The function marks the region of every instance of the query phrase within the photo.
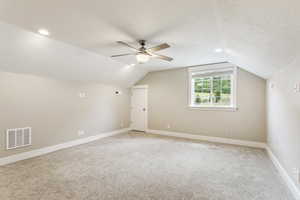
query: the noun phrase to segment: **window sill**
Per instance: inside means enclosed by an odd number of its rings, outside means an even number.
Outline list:
[[[205,106],[193,105],[189,105],[189,108],[192,109],[197,109],[207,111],[230,111],[234,112],[238,110],[238,108],[237,107],[219,106]]]

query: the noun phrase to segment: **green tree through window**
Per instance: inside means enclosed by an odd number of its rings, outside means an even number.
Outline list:
[[[217,75],[219,76],[201,77],[193,78],[194,86],[194,104],[203,105],[212,105],[227,106],[231,105],[231,79],[232,79],[231,75]]]

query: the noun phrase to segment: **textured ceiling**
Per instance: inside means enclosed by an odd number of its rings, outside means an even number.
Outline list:
[[[146,2],[139,0],[126,1],[122,0],[88,0],[84,1],[76,0],[53,0],[49,1],[31,0],[22,1],[16,0],[0,0],[0,20],[6,23],[13,24],[18,27],[1,24],[0,46],[1,60],[6,60],[6,70],[51,75],[62,78],[68,78],[84,80],[98,80],[110,83],[129,85],[140,78],[148,71],[158,70],[217,62],[228,61],[232,62],[247,70],[265,78],[269,77],[277,70],[295,59],[299,50],[299,40],[300,26],[298,22],[300,15],[297,9],[300,5],[299,1],[295,0],[280,1],[262,0],[213,0],[209,1],[199,0],[184,1],[180,0],[154,0]],[[160,52],[175,59],[170,63],[154,59],[146,64],[133,66],[129,69],[128,65],[136,62],[134,57],[111,59],[109,55],[130,52],[130,50],[115,43],[118,39],[136,45],[137,39],[146,39],[150,47],[165,41],[173,47]],[[51,33],[50,39],[44,39],[48,45],[39,44],[48,54],[44,54],[35,49],[35,44],[25,42],[30,37],[42,38],[35,34],[25,32],[21,28],[35,33],[39,28],[47,28]],[[225,48],[225,53],[215,53],[215,48]],[[21,43],[24,51],[16,50]],[[27,65],[20,67],[18,61]],[[11,51],[7,51],[4,41]],[[35,59],[29,58],[34,55]]]

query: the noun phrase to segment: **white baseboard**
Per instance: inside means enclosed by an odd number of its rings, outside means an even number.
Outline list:
[[[271,149],[267,146],[266,149],[270,158],[274,165],[277,169],[280,175],[286,184],[293,194],[296,200],[300,200],[300,190],[296,185],[292,179],[288,174],[281,164],[277,158],[273,153]]]
[[[102,133],[97,135],[79,139],[64,143],[39,149],[34,150],[18,154],[2,158],[0,158],[0,166],[1,166],[23,160],[42,155],[53,152],[59,150],[79,145],[87,143],[104,138],[119,134],[131,130],[128,128],[124,128],[126,129],[121,129],[109,132]]]
[[[219,143],[237,145],[250,147],[261,148],[266,149],[270,158],[274,165],[277,169],[280,175],[294,196],[296,200],[300,200],[300,191],[299,189],[278,160],[266,143],[257,142],[240,140],[231,139],[216,137],[205,136],[201,135],[197,135],[186,133],[174,132],[159,130],[154,130],[148,129],[147,132],[149,133],[167,136],[183,138],[190,139],[200,140]]]
[[[286,171],[282,166],[279,161],[273,153],[266,143],[257,142],[240,140],[231,139],[216,137],[205,136],[201,135],[197,135],[186,133],[174,132],[159,130],[154,130],[148,129],[147,132],[149,133],[167,136],[183,138],[190,139],[200,140],[219,143],[237,145],[250,147],[261,148],[266,149],[271,160],[277,169],[280,175],[283,179],[286,184],[293,194],[296,200],[300,200],[300,191],[299,189],[291,178]]]
[[[191,139],[200,140],[218,143],[228,144],[244,146],[250,147],[261,148],[266,148],[266,143],[249,141],[232,139],[218,137],[214,137],[208,136],[198,135],[186,133],[174,132],[159,130],[154,130],[148,129],[147,132],[149,133],[167,136],[177,137]]]

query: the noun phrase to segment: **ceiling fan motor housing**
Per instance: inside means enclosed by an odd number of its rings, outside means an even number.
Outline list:
[[[146,40],[140,40],[138,41],[140,45],[144,47],[146,42]]]

